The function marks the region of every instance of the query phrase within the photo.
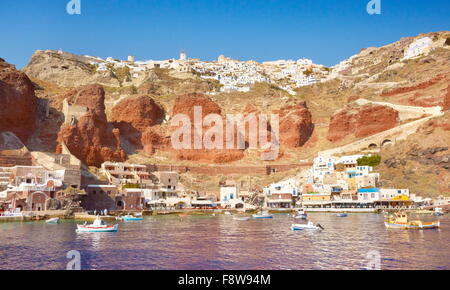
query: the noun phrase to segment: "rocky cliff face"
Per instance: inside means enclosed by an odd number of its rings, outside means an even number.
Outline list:
[[[34,130],[36,121],[38,100],[35,95],[33,84],[27,76],[27,75],[15,69],[15,67],[7,63],[2,59],[0,59],[0,131],[8,131],[12,132],[19,137],[22,142],[26,143]]]
[[[112,121],[120,123],[121,122],[125,122],[130,124],[137,129],[143,131],[147,128],[161,123],[163,119],[165,114],[164,109],[151,98],[148,96],[139,96],[141,97],[127,99],[117,104],[112,110]]]
[[[90,84],[99,84],[112,87],[120,87],[120,82],[114,74],[110,71],[99,72],[95,70],[95,68],[89,64],[85,57],[66,53],[60,54],[54,51],[47,51],[37,50],[32,56],[29,63],[24,69],[24,71],[28,76],[52,83],[62,87],[77,87]]]
[[[194,128],[194,111],[195,107],[201,107],[202,114],[201,118],[205,118],[207,115],[214,114],[221,116],[224,125],[223,132],[225,132],[225,119],[222,115],[222,109],[218,104],[209,98],[202,94],[194,93],[182,95],[176,98],[172,111],[172,118],[179,114],[183,114],[189,117],[191,124],[191,149],[172,149],[172,155],[178,160],[183,160],[207,162],[218,163],[226,163],[242,159],[244,156],[243,150],[235,149],[194,149],[194,138],[199,138],[203,141],[206,131],[212,127],[203,125],[202,128],[202,132],[197,132]],[[222,140],[220,140],[225,147],[226,138],[225,133]],[[172,127],[169,130],[172,134],[176,128]],[[235,134],[235,140],[237,140],[237,131]]]
[[[337,112],[331,117],[327,139],[332,142],[336,142],[341,140],[350,135],[354,135],[355,137],[362,138],[390,129],[396,127],[399,122],[399,112],[387,106],[367,104],[361,107],[355,107],[349,106]]]
[[[115,127],[120,129],[122,136],[127,139],[130,144],[140,149],[146,146],[153,138],[148,137],[152,131],[150,127],[161,124],[165,115],[164,109],[151,98],[148,96],[139,96],[141,97],[131,98],[122,101],[113,107],[111,115]],[[150,130],[146,136],[146,138],[141,139],[143,135],[149,128]],[[146,152],[154,151],[152,149]],[[154,138],[157,135],[153,134]]]
[[[58,135],[58,141],[60,145],[64,143],[72,154],[88,165],[99,167],[104,161],[125,161],[127,156],[121,145],[120,134],[120,129],[114,128],[111,124],[107,122],[104,103],[105,94],[103,88],[98,85],[90,85],[74,90],[68,100],[72,104],[83,106],[87,108],[87,113],[80,118],[75,124],[63,125]]]
[[[280,116],[280,144],[289,147],[301,147],[308,141],[312,134],[314,129],[314,126],[312,122],[312,117],[311,113],[308,109],[306,102],[303,102],[292,105],[286,106],[274,112]]]

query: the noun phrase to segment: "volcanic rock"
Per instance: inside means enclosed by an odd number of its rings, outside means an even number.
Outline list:
[[[15,134],[22,142],[26,143],[28,139],[31,135],[35,127],[37,112],[37,105],[38,101],[35,95],[33,84],[26,74],[16,70],[14,66],[9,64],[2,60],[0,60],[0,131],[9,131]]]
[[[113,128],[112,124],[108,123],[106,118],[104,101],[105,99],[105,93],[102,87],[98,85],[88,85],[75,90],[73,95],[68,99],[69,103],[87,107],[87,113],[80,117],[75,124],[66,124],[62,126],[58,136],[58,140],[59,144],[64,143],[72,154],[89,166],[95,166],[99,167],[104,161],[125,161],[127,156],[121,145],[120,138],[120,130]]]
[[[329,132],[327,138],[330,141],[335,142],[343,139],[349,135],[353,135],[358,138],[362,138],[390,129],[396,127],[399,122],[399,112],[387,106],[368,104],[360,107],[354,107],[348,106],[334,114],[331,118],[329,128]]]
[[[314,127],[311,114],[305,102],[301,102],[294,105],[285,106],[279,110],[273,112],[280,115],[280,144],[289,147],[300,147],[304,145],[309,139],[313,133]]]

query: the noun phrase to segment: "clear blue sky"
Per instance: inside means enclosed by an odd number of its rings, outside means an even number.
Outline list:
[[[450,0],[382,0],[382,15],[369,15],[366,11],[367,0],[170,0],[81,0],[82,15],[70,15],[66,13],[66,5],[70,0],[0,0],[0,30],[2,37],[0,56],[20,68],[26,65],[33,52],[38,49],[61,49],[72,53],[125,59],[129,55],[135,55],[138,60],[175,58],[184,49],[190,57],[212,60],[221,54],[243,60],[262,60],[311,58],[316,63],[332,65],[358,52],[361,48],[385,45],[405,36],[413,36],[425,32],[450,30]]]

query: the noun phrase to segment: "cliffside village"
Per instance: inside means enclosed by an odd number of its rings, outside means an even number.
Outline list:
[[[292,178],[271,184],[261,190],[255,190],[230,180],[219,185],[216,191],[210,194],[186,190],[180,182],[179,173],[172,171],[154,171],[154,166],[134,164],[107,162],[101,165],[99,183],[82,185],[82,178],[79,165],[70,165],[70,160],[64,160],[66,156],[53,155],[64,169],[49,170],[43,166],[18,166],[0,168],[0,207],[3,214],[19,214],[23,211],[35,212],[62,209],[69,209],[76,212],[87,211],[122,211],[204,209],[230,209],[253,210],[259,208],[275,210],[289,210],[295,207],[303,207],[310,211],[323,212],[343,209],[354,212],[375,212],[380,209],[413,208],[430,205],[448,204],[449,200],[442,198],[433,200],[410,193],[408,189],[380,187],[380,175],[374,171],[372,167],[358,165],[358,160],[364,155],[356,155],[337,157],[318,156],[311,167],[302,178]]]
[[[143,72],[156,68],[168,69],[178,72],[190,72],[198,74],[201,78],[217,80],[222,86],[220,92],[234,92],[232,91],[245,92],[250,91],[252,85],[256,83],[263,82],[274,84],[292,95],[296,95],[294,89],[314,84],[318,82],[324,82],[335,78],[342,72],[349,68],[353,58],[345,60],[333,67],[329,68],[323,65],[315,64],[309,59],[267,61],[260,63],[252,60],[248,61],[242,61],[233,59],[220,55],[216,61],[202,61],[198,59],[189,58],[185,52],[181,52],[178,59],[159,60],[139,61],[135,61],[135,56],[129,56],[126,61],[119,60],[109,57],[105,60],[98,57],[84,56],[84,61],[95,67],[96,71],[108,71],[111,67],[116,68],[122,68],[127,67],[130,71],[131,78],[139,78]],[[428,37],[424,37],[414,41],[404,52],[404,59],[409,59],[414,58],[430,51],[434,41]],[[59,53],[63,53],[60,49]]]
[[[4,213],[19,213],[23,211],[42,211],[64,209],[79,211],[126,210],[124,211],[160,209],[254,209],[260,208],[286,210],[296,207],[303,207],[310,211],[329,211],[333,209],[350,209],[354,211],[375,211],[388,208],[411,208],[430,205],[448,204],[449,200],[442,197],[434,200],[420,197],[402,188],[383,188],[379,172],[375,172],[373,167],[359,164],[359,160],[364,155],[336,156],[319,156],[314,159],[312,167],[295,177],[271,184],[264,188],[256,190],[250,186],[230,180],[220,184],[211,194],[187,190],[180,182],[179,172],[173,171],[158,171],[153,165],[146,165],[108,162],[102,164],[98,176],[84,176],[81,169],[82,163],[62,144],[61,154],[38,152],[29,153],[29,158],[5,160],[0,161],[0,183],[0,211]],[[132,56],[126,61],[118,61],[111,58],[103,59],[86,56],[99,71],[108,69],[110,65],[120,67],[128,66],[136,78],[140,72],[155,67],[197,72],[204,78],[214,78],[223,84],[222,90],[246,91],[253,83],[287,80],[287,90],[316,82],[320,79],[332,77],[324,66],[316,65],[306,59],[258,63],[253,61],[242,62],[221,56],[216,62],[204,62],[194,59],[188,59],[186,53],[181,53],[180,58],[176,60],[137,62]],[[78,118],[86,113],[86,108],[70,105],[66,99],[62,105],[66,123],[75,123]],[[422,38],[411,44],[404,57],[409,58],[421,54],[430,47],[430,39]],[[343,62],[336,67],[344,70],[347,64]]]
[[[126,62],[109,57],[105,60],[97,57],[85,56],[84,61],[95,67],[96,71],[108,71],[111,67],[118,68],[128,67],[132,78],[139,78],[142,73],[148,70],[156,68],[169,69],[178,72],[191,72],[197,74],[202,78],[216,80],[222,85],[221,92],[231,92],[235,91],[244,92],[250,91],[252,85],[259,82],[273,83],[292,94],[296,94],[293,89],[313,84],[327,77],[330,71],[326,66],[314,64],[310,59],[268,61],[260,63],[253,61],[241,61],[229,58],[222,55],[218,57],[217,61],[208,62],[195,59],[188,58],[186,52],[181,52],[178,59],[173,59],[157,61],[152,60],[146,61],[135,61],[135,56],[129,56]]]

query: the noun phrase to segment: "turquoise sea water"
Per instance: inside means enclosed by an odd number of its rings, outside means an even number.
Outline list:
[[[324,226],[325,231],[290,231],[293,218],[285,214],[277,214],[273,219],[242,221],[235,221],[231,216],[192,216],[182,219],[177,216],[146,217],[143,222],[119,222],[119,231],[115,233],[75,233],[76,221],[64,221],[58,225],[50,225],[43,222],[17,223],[0,223],[0,269],[65,269],[70,259],[66,258],[67,251],[76,250],[81,253],[81,269],[179,269],[183,270],[226,269],[364,269],[370,261],[366,255],[371,251],[379,251],[382,269],[450,269],[450,220],[449,216],[439,217],[429,217],[425,219],[440,219],[442,227],[438,230],[410,231],[385,229],[382,215],[372,214],[351,214],[346,218],[339,218],[334,214],[310,214],[310,219]]]

